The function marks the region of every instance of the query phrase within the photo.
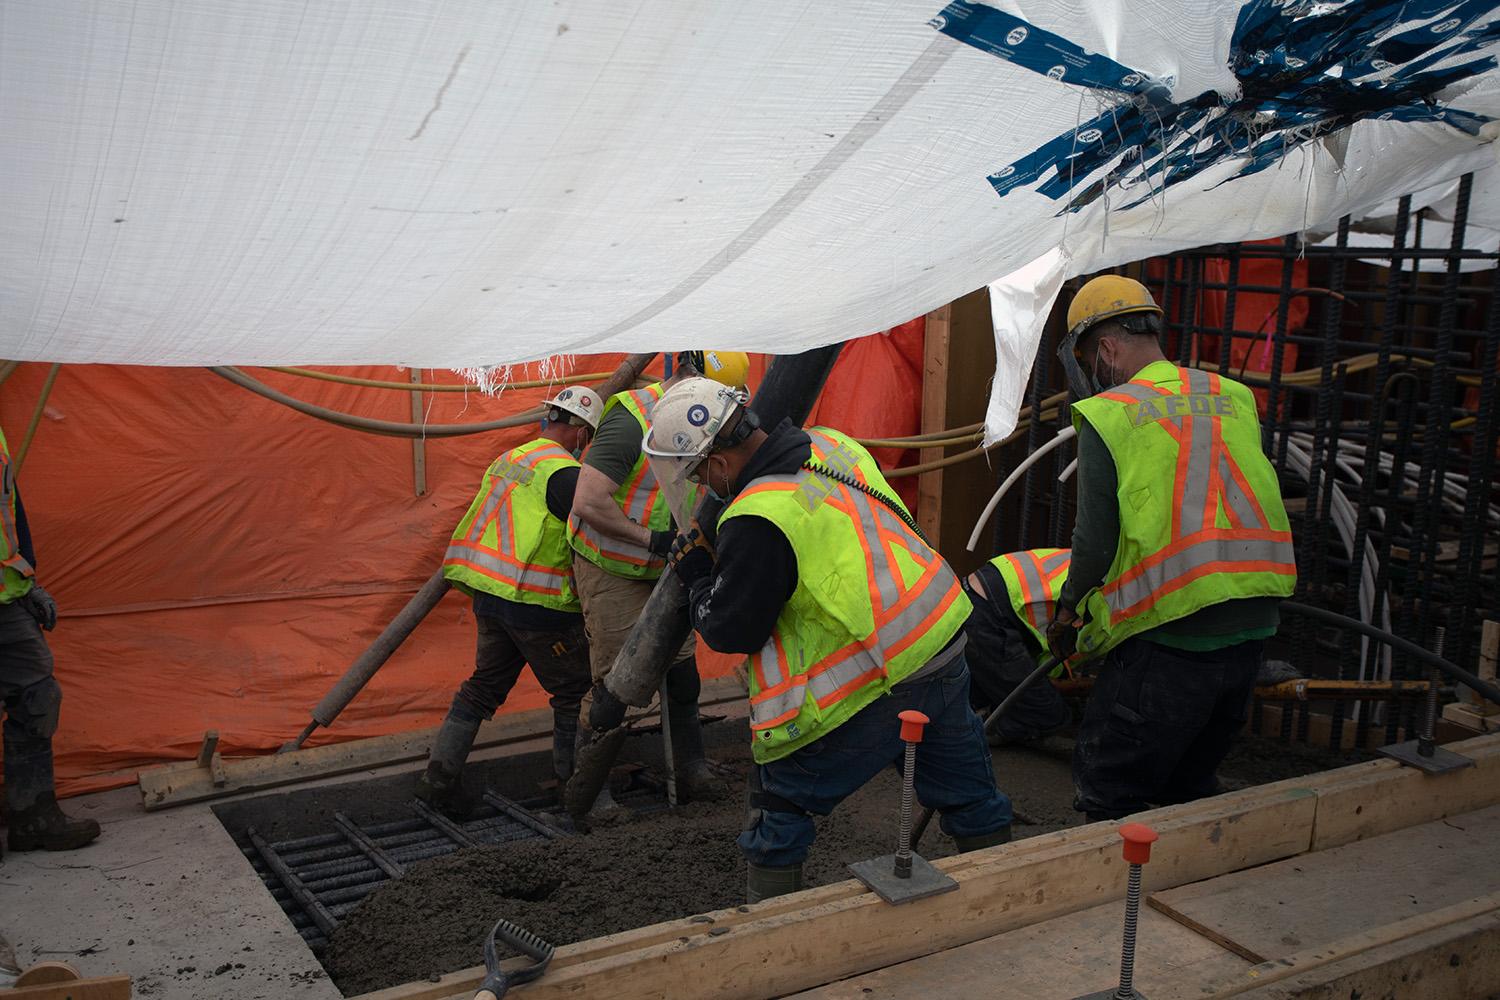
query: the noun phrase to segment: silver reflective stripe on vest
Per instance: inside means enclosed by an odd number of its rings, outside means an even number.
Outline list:
[[[492,576],[511,582],[518,587],[528,585],[543,588],[549,591],[559,591],[568,576],[568,571],[532,565],[518,568],[514,563],[506,561],[480,548],[455,543],[450,545],[445,553],[445,559],[471,564]]]
[[[1243,526],[1249,529],[1259,529],[1265,527],[1252,501],[1240,488],[1237,482],[1231,475],[1231,467],[1226,448],[1220,455],[1219,466],[1219,475],[1222,489],[1221,498],[1227,508],[1232,510]]]
[[[1106,586],[1101,592],[1114,615],[1119,615],[1163,590],[1167,584],[1209,564],[1217,564],[1214,573],[1263,572],[1265,567],[1248,565],[1242,568],[1235,565],[1273,563],[1291,567],[1295,565],[1295,555],[1289,534],[1285,540],[1225,538],[1209,538],[1186,546],[1172,556],[1146,568],[1143,572],[1123,584]]]

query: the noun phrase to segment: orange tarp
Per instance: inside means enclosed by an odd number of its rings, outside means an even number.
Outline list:
[[[534,436],[535,427],[425,442],[427,493],[414,495],[412,441],[344,430],[265,400],[200,369],[75,366],[61,370],[19,477],[43,580],[63,612],[50,641],[64,693],[61,727],[55,742],[60,792],[70,794],[130,783],[137,767],[194,756],[205,729],[219,730],[221,751],[230,756],[272,751],[306,724],[310,709],[438,565],[449,534],[472,498],[483,470],[497,453]],[[436,725],[473,661],[473,620],[467,599],[451,592],[338,720],[311,743],[378,735]],[[920,322],[848,344],[814,417],[863,437],[917,432],[922,347]],[[318,405],[388,420],[410,421],[410,393],[337,385],[252,369],[273,387]],[[545,390],[424,394],[425,419],[431,423],[480,422],[511,414],[540,402]],[[18,449],[49,366],[26,363],[0,388],[0,424]],[[501,711],[540,707],[546,699],[527,672]],[[612,371],[620,356],[570,358],[570,371]],[[700,650],[703,674],[719,677],[736,661]],[[405,371],[371,367],[341,372],[404,382]],[[423,381],[459,383],[453,373],[425,371]],[[535,377],[535,366],[516,367],[512,379]],[[883,460],[915,461],[912,454],[885,453]]]

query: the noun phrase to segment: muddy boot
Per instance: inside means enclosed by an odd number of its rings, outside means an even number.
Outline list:
[[[574,780],[570,780],[560,795],[574,822],[585,831],[594,823],[606,825],[624,817],[627,810],[613,799],[610,788],[607,773],[600,774],[597,768],[589,772],[602,783],[593,801],[585,809],[576,797],[585,791],[579,782],[590,775],[578,775],[575,769]],[[579,766],[586,766],[585,747],[593,740],[593,735],[586,725],[580,724],[577,729],[574,744],[575,760]],[[623,742],[627,731],[622,728],[601,737],[601,741]],[[599,768],[607,767],[614,759],[615,753],[605,753]]]
[[[51,791],[41,794],[30,808],[11,812],[9,818],[8,846],[11,851],[28,851],[37,850],[60,851],[73,850],[89,844],[99,836],[101,831],[98,823],[91,819],[74,819],[64,814],[58,806]]]
[[[726,783],[713,769],[705,755],[701,722],[697,703],[683,704],[668,702],[672,743],[672,748],[678,793],[686,801],[712,802],[725,800],[729,793]]]
[[[803,872],[802,865],[779,867],[765,867],[747,863],[747,902],[752,903],[798,891],[803,887]]]
[[[1011,841],[1012,827],[1007,824],[988,834],[969,837],[954,837],[957,852],[962,853],[1005,844]]]
[[[476,716],[450,710],[434,741],[426,770],[419,779],[414,793],[417,798],[445,814],[463,814],[467,812],[467,805],[462,796],[461,776],[463,767],[477,734],[481,720]]]
[[[571,776],[574,770],[579,727],[579,714],[577,708],[570,711],[553,709],[554,720],[552,758],[554,773],[559,782],[565,784]]]

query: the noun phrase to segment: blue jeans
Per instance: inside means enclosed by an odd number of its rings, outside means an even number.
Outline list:
[[[781,759],[757,766],[760,783],[766,793],[806,811],[798,813],[772,808],[752,809],[751,822],[736,840],[749,863],[766,867],[786,867],[803,863],[816,836],[813,815],[824,816],[888,765],[900,764],[905,749],[899,737],[898,712],[919,709],[930,718],[916,755],[915,790],[919,803],[939,811],[942,830],[955,838],[987,835],[1012,822],[1011,800],[996,788],[991,758],[980,721],[969,705],[970,674],[962,654],[946,667],[921,679],[899,685],[814,742]]]

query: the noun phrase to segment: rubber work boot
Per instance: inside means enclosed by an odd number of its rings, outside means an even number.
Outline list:
[[[101,833],[99,824],[91,819],[73,819],[64,814],[57,804],[54,794],[50,791],[38,796],[32,807],[12,813],[9,818],[8,846],[11,851],[29,851],[36,850],[63,851],[81,848],[96,839]]]
[[[613,799],[608,779],[606,776],[604,781],[587,813],[581,817],[575,816],[575,822],[581,820],[584,826],[596,823],[608,825],[625,817],[627,809]],[[575,761],[580,760],[581,749],[592,740],[591,732],[581,724],[577,729],[574,742]],[[623,736],[613,737],[618,740],[623,740]],[[624,730],[615,730],[623,734]]]
[[[780,867],[766,867],[747,862],[747,903],[753,903],[798,891],[803,887],[803,865]]]
[[[1008,843],[1012,840],[1012,829],[1009,823],[988,834],[969,837],[954,837],[958,853],[963,853]]]
[[[465,813],[467,808],[461,793],[461,776],[463,767],[477,734],[481,722],[479,718],[456,714],[450,711],[434,740],[426,770],[419,779],[414,793],[418,799],[444,813]]]
[[[678,794],[685,801],[713,802],[725,799],[729,793],[726,783],[715,773],[705,755],[701,721],[696,700],[690,703],[677,703],[669,700],[667,706],[671,736],[673,760]]]
[[[570,712],[554,709],[554,720],[552,758],[554,773],[559,782],[566,783],[573,773],[575,765],[579,726],[579,714],[577,708]]]

